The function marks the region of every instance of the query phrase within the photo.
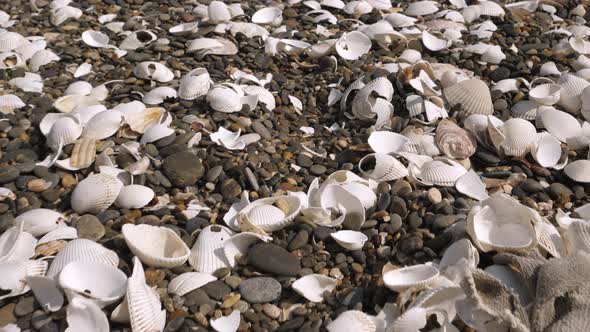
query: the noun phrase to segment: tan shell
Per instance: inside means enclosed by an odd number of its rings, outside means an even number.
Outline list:
[[[459,82],[444,89],[444,94],[448,102],[453,106],[461,103],[464,112],[468,114],[480,114],[489,115],[493,114],[493,105],[490,92],[488,86],[482,80],[476,79],[470,79]]]
[[[93,138],[80,138],[75,142],[74,147],[72,153],[70,157],[70,162],[71,166],[79,168],[86,168],[90,166],[94,161],[96,157],[96,140]]]
[[[444,119],[439,122],[436,132],[435,139],[436,143],[442,153],[443,152],[448,157],[456,159],[464,159],[469,157],[475,153],[477,143],[473,134],[460,127],[451,120]]]

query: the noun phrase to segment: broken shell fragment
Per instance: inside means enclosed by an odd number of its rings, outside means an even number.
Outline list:
[[[175,295],[182,296],[211,282],[217,280],[215,277],[210,274],[206,273],[198,272],[187,272],[179,275],[170,281],[168,285],[168,292]]]
[[[99,31],[92,30],[88,30],[83,32],[81,37],[85,44],[89,46],[98,48],[102,48],[107,46],[109,42],[109,37],[105,34]]]
[[[125,224],[122,229],[125,241],[132,252],[144,263],[153,267],[161,267],[170,268],[184,264],[190,255],[190,251],[188,247],[180,237],[171,229],[164,227],[151,226],[146,224],[139,225]]]
[[[360,58],[364,54],[368,53],[371,48],[372,44],[370,39],[364,34],[360,32],[356,31],[345,33],[336,41],[335,47],[336,51],[343,59],[350,60],[356,60]]]
[[[127,282],[127,278],[123,272],[116,267],[105,263],[89,261],[74,261],[65,266],[59,275],[59,284],[64,290],[70,302],[75,298],[80,297],[91,300],[97,304],[100,308],[115,302],[125,295]]]
[[[135,75],[140,78],[148,79],[164,83],[171,81],[174,77],[174,73],[168,68],[164,65],[160,63],[151,61],[145,61],[147,62],[142,62],[136,65],[134,72]]]
[[[309,301],[318,303],[323,301],[323,296],[324,292],[330,292],[334,290],[337,284],[337,280],[320,274],[310,274],[296,280],[291,286],[295,291],[304,297]]]
[[[38,237],[50,232],[63,225],[64,216],[60,213],[49,209],[39,208],[30,210],[20,215],[15,218],[15,226],[20,227],[22,226],[22,230],[32,234],[33,236]]]
[[[204,68],[197,68],[192,70],[183,77],[180,81],[180,85],[178,91],[178,98],[185,100],[193,100],[201,96],[206,95],[209,90],[211,84],[211,80],[208,71]]]
[[[368,315],[361,311],[354,310],[350,310],[342,313],[333,321],[325,328],[330,332],[376,332],[376,326],[374,320]]]
[[[281,24],[283,19],[282,14],[282,10],[277,7],[266,7],[259,10],[252,15],[251,22],[257,24],[277,26]]]
[[[368,238],[364,233],[356,231],[346,230],[342,230],[331,234],[331,237],[341,246],[346,249],[353,251],[360,250],[364,245]]]
[[[439,270],[431,264],[421,264],[384,271],[383,276],[383,281],[386,287],[394,291],[399,292],[408,289],[408,288],[421,289],[425,287],[439,275]]]
[[[93,241],[86,239],[74,239],[66,244],[58,253],[55,257],[47,273],[48,277],[56,278],[63,269],[65,267],[72,262],[98,262],[117,267],[120,259],[116,253]]]
[[[475,153],[477,143],[473,135],[450,120],[443,119],[438,124],[435,136],[435,140],[438,147],[446,156],[455,159],[464,159],[469,157]]]
[[[239,310],[233,310],[229,316],[223,316],[217,319],[211,319],[210,324],[213,329],[218,332],[236,332],[240,325],[241,316]]]

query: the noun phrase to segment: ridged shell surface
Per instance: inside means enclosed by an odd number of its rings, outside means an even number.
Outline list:
[[[146,284],[144,270],[139,259],[135,256],[134,261],[133,275],[128,279],[126,297],[129,315],[132,331],[137,332],[144,332],[163,331],[166,323],[166,311],[162,309],[159,296],[157,292]]]
[[[238,94],[232,89],[221,87],[215,87],[208,91],[207,96],[207,100],[212,108],[217,111],[227,113],[232,113],[240,111],[242,107],[242,103]]]
[[[189,263],[197,272],[212,273],[221,268],[229,266],[223,248],[224,242],[232,236],[233,232],[227,227],[216,225],[212,225],[203,229],[200,233],[193,247],[192,247],[189,259]]]
[[[217,280],[215,277],[210,274],[206,273],[198,272],[187,272],[179,275],[170,281],[168,285],[168,292],[175,295],[182,296],[211,282]]]
[[[180,80],[180,84],[179,88],[178,93],[179,98],[185,100],[193,100],[201,96],[206,95],[209,90],[211,84],[211,80],[209,74],[205,68],[196,68],[188,73]]]
[[[433,160],[424,164],[420,169],[418,174],[414,174],[416,178],[425,184],[429,184],[443,186],[454,186],[457,180],[467,172],[465,168],[456,162],[449,160],[442,159],[438,160]]]
[[[116,199],[123,186],[121,182],[113,176],[102,173],[91,175],[79,183],[74,190],[71,197],[71,204],[73,209],[80,214],[85,213],[90,213],[97,214],[107,209]]]
[[[58,240],[63,240],[76,239],[78,236],[76,228],[67,226],[63,225],[65,226],[60,226],[54,230],[49,232],[39,239],[37,246],[42,244],[47,243]]]
[[[409,288],[422,288],[435,279],[439,274],[439,270],[434,266],[426,264],[422,264],[386,271],[388,272],[383,273],[383,280],[385,285],[390,289],[399,292]]]
[[[153,226],[144,224],[140,225],[126,224],[121,229],[128,247],[142,262],[149,266],[170,268],[182,265],[188,258],[190,254],[189,248],[175,232],[169,228]]]
[[[251,203],[240,212],[248,215],[252,224],[259,227],[266,232],[271,232],[279,230],[289,225],[301,210],[301,203],[298,197],[292,196],[274,196],[276,197],[271,197],[259,199]],[[283,212],[283,218],[278,218],[282,215],[278,212]],[[270,206],[271,207],[259,208],[265,205]]]
[[[342,313],[333,321],[325,328],[330,332],[354,331],[359,332],[376,332],[376,326],[372,318],[363,312],[355,310],[350,310]]]
[[[0,236],[0,262],[3,262],[15,260],[25,260],[33,257],[37,243],[37,240],[29,233],[22,230],[23,224],[20,224],[19,227],[13,226],[4,231]]]
[[[47,137],[47,145],[52,149],[57,151],[60,145],[63,146],[73,143],[81,136],[82,132],[82,127],[73,118],[69,117],[62,117],[55,122],[52,127]]]
[[[48,263],[46,261],[36,260],[16,260],[14,261],[4,262],[0,263],[0,289],[6,290],[10,290],[10,293],[0,296],[0,300],[20,295],[26,293],[30,288],[24,279],[28,276],[44,276],[47,270]]]
[[[564,168],[564,172],[568,177],[577,182],[584,183],[590,183],[590,160],[580,159],[570,163]]]
[[[19,227],[22,222],[23,226],[23,230],[32,234],[33,236],[37,237],[41,236],[58,228],[64,216],[60,213],[49,209],[39,208],[30,210],[16,217],[15,221],[15,225]]]
[[[384,77],[380,77],[368,83],[362,87],[354,97],[352,105],[352,110],[355,115],[366,118],[371,118],[375,116],[375,113],[373,107],[377,98],[381,98],[390,103],[394,93],[393,87],[390,81]]]
[[[480,114],[489,115],[493,114],[493,105],[490,92],[488,86],[482,81],[478,79],[468,79],[470,80],[465,80],[444,89],[444,94],[448,102],[453,106],[458,104],[462,104],[462,109],[468,114]]]
[[[50,266],[47,276],[56,278],[64,267],[70,263],[75,261],[90,262],[98,262],[117,267],[120,259],[116,253],[93,241],[86,239],[76,239],[67,243],[64,247],[56,256]]]
[[[502,128],[502,132],[505,137],[504,141],[501,145],[506,155],[520,157],[526,155],[534,145],[537,135],[535,126],[528,121],[523,119],[513,118],[505,122]]]
[[[374,154],[370,154],[362,158],[359,164],[359,171],[366,176],[378,182],[390,181],[402,178],[408,175],[408,169],[398,160],[396,158],[386,154],[376,153]]]
[[[78,168],[86,168],[90,166],[94,161],[96,157],[96,139],[92,138],[79,138],[75,143],[70,158],[70,162],[71,166]]]

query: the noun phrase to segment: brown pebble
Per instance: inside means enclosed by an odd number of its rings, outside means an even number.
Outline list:
[[[33,192],[42,192],[48,189],[53,184],[50,182],[45,181],[47,180],[41,179],[36,179],[29,181],[27,184],[27,189]]]

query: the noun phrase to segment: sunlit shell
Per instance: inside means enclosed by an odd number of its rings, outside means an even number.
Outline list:
[[[545,105],[552,105],[558,102],[560,98],[560,93],[561,87],[556,84],[542,84],[538,85],[529,91],[529,98],[534,101],[540,104]]]
[[[148,128],[142,136],[140,143],[143,144],[147,144],[169,136],[174,133],[174,129],[170,128],[167,125],[157,124]]]
[[[117,267],[119,262],[119,257],[114,251],[110,250],[95,242],[87,239],[76,239],[67,243],[59,252],[55,257],[46,275],[53,278],[57,277],[64,267],[73,262],[98,262]]]
[[[62,225],[57,228],[49,232],[39,239],[37,246],[47,243],[59,240],[66,240],[75,239],[78,237],[76,228]]]
[[[94,162],[96,155],[96,139],[92,138],[81,138],[76,141],[70,157],[70,163],[73,167],[80,168],[86,168],[90,166]]]
[[[458,104],[462,104],[462,109],[468,114],[478,114],[491,115],[493,112],[493,105],[488,87],[482,80],[476,79],[471,79],[469,80],[465,80],[444,89],[444,94],[448,102],[453,106]]]
[[[374,154],[369,154],[361,159],[358,166],[361,173],[374,180],[379,182],[396,180],[397,179],[402,178],[408,175],[408,169],[399,161],[396,158],[389,155],[378,153]]]
[[[422,41],[423,43],[426,48],[432,51],[440,51],[446,49],[451,45],[451,41],[439,38],[432,34],[426,31],[423,31],[422,36]]]
[[[58,228],[63,221],[64,217],[61,213],[49,209],[39,208],[30,210],[16,217],[14,223],[18,228],[22,224],[22,229],[36,237],[42,236],[43,235]]]
[[[394,291],[399,292],[410,288],[421,289],[425,287],[439,275],[439,270],[431,264],[421,264],[384,271],[382,276],[385,286]]]
[[[364,233],[356,231],[348,230],[342,230],[334,233],[330,234],[333,239],[341,246],[344,248],[352,251],[361,250],[368,238]]]
[[[501,146],[505,154],[507,155],[519,157],[526,155],[534,145],[537,135],[536,128],[527,120],[516,118],[512,118],[505,122],[502,128],[502,134],[504,135],[505,139]]]
[[[236,332],[240,325],[241,318],[239,310],[233,310],[231,314],[227,316],[223,316],[219,318],[210,320],[210,324],[213,329],[218,332]]]
[[[445,268],[456,265],[460,260],[465,259],[470,267],[476,268],[479,263],[479,254],[477,250],[473,245],[469,239],[462,239],[455,242],[448,247],[445,251],[441,260],[439,264],[439,269],[444,271]]]
[[[410,4],[408,6],[403,12],[406,15],[417,17],[418,16],[424,16],[436,13],[439,9],[439,3],[436,1],[418,1]]]
[[[26,282],[26,276],[43,276],[47,270],[48,263],[46,261],[36,260],[13,260],[15,261],[1,262],[0,265],[0,289],[8,291],[11,291],[0,296],[0,300],[20,295],[26,293],[30,288]]]
[[[398,152],[403,150],[404,145],[409,141],[407,137],[397,133],[388,131],[375,131],[371,133],[368,139],[368,143],[373,150],[377,153],[390,154],[394,154]]]
[[[87,30],[82,33],[82,39],[85,44],[89,46],[98,48],[102,48],[107,46],[109,42],[109,37],[105,34],[99,31],[91,30]]]
[[[203,68],[197,68],[192,70],[183,77],[180,81],[180,85],[178,91],[178,97],[185,100],[193,100],[208,93],[211,84],[211,80],[207,69]]]
[[[211,1],[207,8],[208,10],[208,23],[212,23],[212,24],[225,22],[231,20],[231,14],[229,10],[227,5],[221,1]]]
[[[569,138],[574,138],[582,135],[582,129],[580,124],[576,118],[565,112],[553,109],[540,109],[538,112],[541,120],[544,126],[551,135],[562,142],[567,142]]]
[[[187,52],[195,52],[202,56],[210,54],[217,55],[232,55],[237,53],[238,49],[234,43],[227,39],[217,37],[215,38],[199,38],[189,41],[187,47]]]
[[[374,319],[361,311],[353,310],[348,310],[350,311],[345,311],[339,315],[336,319],[326,326],[328,332],[376,332],[376,327]]]
[[[82,135],[85,138],[92,138],[98,140],[104,139],[109,137],[115,134],[120,127],[123,121],[123,115],[119,111],[111,109],[99,113],[92,117],[88,122],[84,128]]]
[[[145,133],[146,130],[155,125],[160,124],[161,119],[165,118],[166,112],[164,108],[159,107],[145,108],[145,106],[139,102],[143,106],[143,110],[130,112],[129,114],[125,115],[125,121],[130,127],[134,131],[140,133]]]
[[[55,151],[59,150],[59,148],[64,146],[75,142],[81,136],[82,132],[82,126],[72,117],[63,117],[59,119],[54,123],[49,132],[47,138],[47,145]]]
[[[194,245],[191,250],[191,253],[189,257],[189,263],[197,272],[212,273],[221,268],[228,267],[229,263],[227,260],[223,249],[225,241],[231,237],[233,233],[229,228],[218,225],[212,225],[205,228],[200,232]]]
[[[0,113],[4,113],[5,114],[10,113],[14,113],[14,110],[21,108],[25,106],[26,106],[22,100],[17,96],[12,94],[8,94],[0,96]]]
[[[328,185],[322,188],[319,199],[320,206],[325,210],[341,211],[343,206],[345,210],[345,218],[343,222],[345,228],[349,229],[358,230],[365,221],[365,209],[361,200],[339,185],[331,184],[333,185]]]
[[[239,112],[242,108],[241,96],[238,92],[231,88],[223,86],[217,86],[208,91],[207,96],[207,100],[212,109],[222,112],[227,113]]]
[[[30,92],[41,93],[43,89],[43,81],[40,75],[33,73],[26,72],[24,77],[17,77],[10,80],[8,84],[15,86],[25,92]]]
[[[0,237],[0,262],[3,262],[15,260],[25,260],[34,256],[34,249],[37,243],[37,241],[30,233],[22,231],[23,223],[18,227],[14,226],[7,229]]]
[[[144,332],[155,331],[163,331],[166,323],[166,311],[162,309],[158,293],[146,284],[143,266],[138,258],[134,256],[133,261],[134,266],[132,276],[128,279],[126,297],[128,313],[132,331]]]
[[[318,303],[323,301],[323,292],[332,292],[335,288],[337,284],[337,280],[320,274],[310,274],[298,279],[291,285],[292,289],[304,297],[308,300],[312,302],[318,302]]]
[[[93,302],[83,298],[76,298],[71,301],[67,307],[66,314],[67,312],[66,320],[68,324],[66,331],[85,331],[106,332],[110,331],[109,322],[104,312]]]
[[[236,256],[244,256],[248,252],[249,247],[255,243],[262,241],[266,242],[272,239],[271,237],[249,232],[242,232],[232,236],[224,242],[223,251],[224,249],[225,256],[229,263],[230,267],[234,267],[236,263]]]
[[[98,100],[93,96],[69,95],[63,96],[59,98],[54,102],[53,106],[59,111],[63,113],[69,113],[73,111],[78,107],[83,107],[90,106],[98,104]]]
[[[558,83],[561,87],[560,94],[560,99],[558,105],[564,107],[568,112],[575,113],[579,112],[581,105],[581,96],[582,92],[586,87],[590,86],[589,82],[583,79],[572,74],[567,73],[562,75],[559,79]]]
[[[345,33],[336,41],[335,47],[336,51],[341,58],[348,60],[356,60],[360,58],[364,54],[368,53],[371,48],[372,44],[370,39],[364,34],[360,32],[356,31]]]
[[[118,207],[126,209],[138,209],[143,207],[149,203],[155,196],[154,191],[150,188],[145,186],[132,184],[122,188],[114,203]]]
[[[149,44],[157,39],[156,35],[150,31],[146,30],[139,30],[133,32],[126,37],[119,46],[120,50],[135,50],[148,44]]]
[[[283,19],[282,14],[282,10],[277,7],[265,7],[255,12],[252,16],[251,21],[252,23],[277,26],[280,25]]]
[[[266,232],[271,232],[279,230],[289,225],[299,213],[301,209],[301,203],[298,197],[292,196],[276,196],[272,197],[259,199],[251,203],[239,212],[248,216],[250,222],[255,226],[259,227]]]
[[[68,86],[64,92],[64,95],[88,95],[91,93],[92,89],[93,88],[91,84],[85,81],[77,81],[72,83]]]
[[[394,92],[391,82],[385,77],[379,77],[360,88],[360,89],[354,98],[352,105],[352,110],[355,115],[360,117],[371,118],[375,116],[375,110],[376,102],[380,99],[389,103],[392,99]]]
[[[126,291],[127,279],[126,275],[115,266],[99,262],[91,261],[75,261],[66,265],[59,274],[59,284],[65,291],[71,302],[73,298],[80,297],[90,299],[96,303],[99,307],[103,307],[116,301],[124,296]]]
[[[171,81],[174,77],[174,73],[168,68],[164,65],[160,63],[151,61],[145,61],[147,62],[142,62],[136,65],[134,71],[134,75],[140,78],[148,79],[153,80],[160,82],[167,82]]]
[[[564,168],[564,172],[568,177],[577,182],[584,183],[590,183],[590,160],[580,159],[570,163]]]
[[[479,200],[483,200],[489,197],[488,196],[486,186],[483,182],[478,174],[474,170],[470,170],[460,177],[455,183],[455,187],[457,191],[469,197]]]
[[[377,200],[377,196],[373,190],[370,186],[360,182],[350,182],[352,183],[343,184],[342,187],[349,192],[360,199],[365,209],[370,209],[376,204]]]
[[[215,277],[210,274],[206,273],[196,272],[187,272],[179,275],[170,281],[168,285],[168,292],[175,295],[182,296],[211,282],[217,280]]]
[[[90,175],[79,183],[72,192],[71,201],[72,208],[79,213],[90,213],[97,214],[107,209],[116,199],[123,186],[123,185],[116,177],[102,173]]]
[[[435,138],[437,145],[441,151],[447,156],[454,159],[464,159],[469,157],[475,153],[476,147],[476,142],[475,138],[472,134],[460,127],[452,121],[444,119],[439,122],[437,128]]]
[[[56,54],[48,49],[44,49],[36,52],[29,61],[29,66],[32,72],[37,72],[43,66],[48,64],[52,62],[59,61],[60,57]]]
[[[439,158],[425,163],[419,168],[418,172],[413,174],[415,178],[425,185],[454,186],[457,180],[468,171],[460,164],[452,160],[443,158]]]
[[[29,41],[24,37],[18,33],[8,31],[4,31],[0,36],[0,52],[9,52],[21,46],[29,44]]]
[[[190,251],[188,247],[174,231],[165,227],[150,226],[145,224],[139,225],[125,224],[122,229],[123,234],[128,247],[142,262],[150,266],[170,268],[184,264],[189,257]]]

